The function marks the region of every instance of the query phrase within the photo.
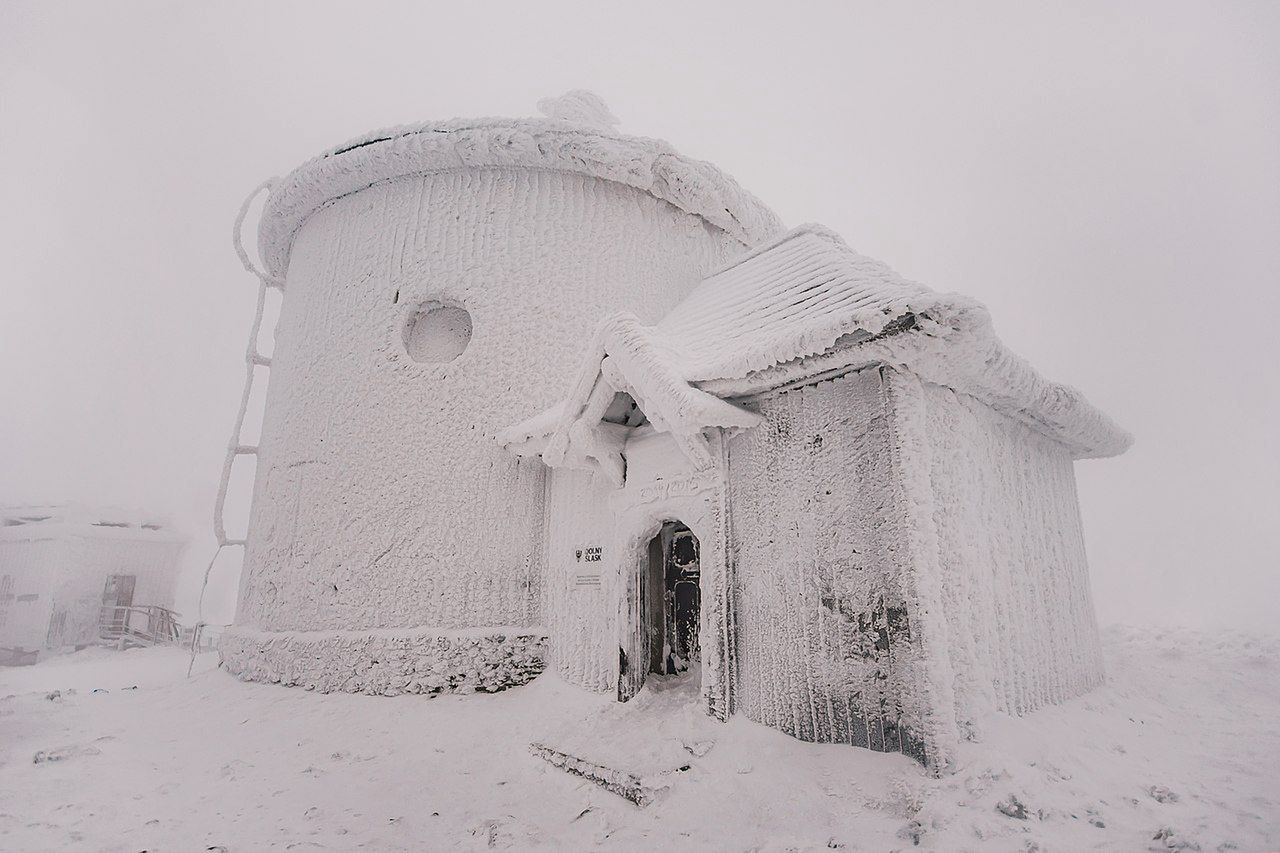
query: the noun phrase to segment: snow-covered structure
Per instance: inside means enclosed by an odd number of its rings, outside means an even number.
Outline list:
[[[545,118],[460,120],[381,130],[324,153],[274,185],[260,223],[259,253],[286,290],[276,340],[236,627],[223,638],[225,665],[243,677],[324,689],[389,693],[490,690],[532,678],[546,663],[581,687],[631,698],[649,676],[699,665],[707,711],[722,718],[737,712],[805,739],[901,751],[940,767],[988,708],[1017,714],[1084,691],[1102,677],[1073,474],[1073,459],[1122,453],[1130,439],[1072,389],[1049,382],[1000,344],[981,305],[910,283],[817,225],[786,230],[766,207],[711,165],[682,157],[663,142],[620,135],[594,95],[577,92],[541,105]]]
[[[41,652],[96,642],[100,638],[103,609],[145,606],[172,609],[181,553],[186,540],[163,521],[126,510],[64,504],[0,507],[0,649]]]

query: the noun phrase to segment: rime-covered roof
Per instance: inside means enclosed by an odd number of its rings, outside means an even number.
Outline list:
[[[656,428],[669,432],[694,461],[707,461],[702,432],[709,427],[750,428],[758,417],[732,400],[874,363],[902,366],[930,381],[967,393],[1064,444],[1077,458],[1115,455],[1128,447],[1132,439],[1074,389],[1045,379],[998,340],[985,308],[971,298],[935,292],[903,278],[882,263],[852,251],[834,232],[807,224],[776,238],[709,276],[655,326],[645,326],[628,313],[611,316],[597,330],[566,400],[554,410],[503,431],[498,441],[517,452],[540,452],[547,464],[604,468],[616,481],[621,479],[620,431],[599,422],[616,392],[629,392]]]
[[[799,227],[742,257],[709,276],[653,328],[655,341],[673,351],[684,379],[690,382],[737,378],[827,350],[844,334],[856,331],[877,335],[898,318],[935,306],[941,297],[924,287],[903,279],[882,262],[852,252],[835,234],[817,225]]]
[[[0,541],[49,539],[70,536],[116,539],[139,539],[177,543],[186,541],[185,537],[172,528],[168,521],[136,511],[110,507],[94,507],[73,503],[61,504],[33,504],[17,506],[0,506]]]
[[[682,156],[665,141],[619,134],[611,127],[614,121],[600,101],[595,107],[607,117],[603,119],[582,106],[596,96],[582,91],[538,104],[547,117],[459,119],[406,125],[371,132],[328,150],[293,170],[272,188],[259,228],[259,250],[269,273],[283,278],[294,236],[308,217],[329,202],[382,181],[413,174],[462,169],[518,167],[567,171],[618,182],[649,193],[716,226],[750,247],[780,233],[781,223],[769,208],[712,164]]]

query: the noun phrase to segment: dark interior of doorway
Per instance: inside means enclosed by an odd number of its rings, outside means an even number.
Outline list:
[[[665,675],[679,675],[700,661],[699,633],[700,617],[700,569],[698,540],[688,527],[678,522],[667,522],[649,543],[647,590],[661,593],[648,595],[646,620],[649,636],[649,672]]]

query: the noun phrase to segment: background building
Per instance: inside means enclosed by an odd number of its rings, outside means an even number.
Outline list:
[[[96,643],[104,633],[118,635],[131,624],[137,632],[168,630],[162,625],[148,624],[147,608],[172,609],[180,556],[186,540],[162,522],[127,511],[70,505],[36,505],[0,508],[0,649],[43,652]],[[139,609],[134,616],[126,612],[130,607]]]

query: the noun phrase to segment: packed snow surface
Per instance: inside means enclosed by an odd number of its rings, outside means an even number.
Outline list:
[[[529,744],[579,722],[565,745],[580,749],[595,719],[619,720],[609,701],[564,685],[548,673],[527,686],[492,695],[392,698],[307,692],[235,681],[204,654],[186,680],[187,657],[177,650],[88,651],[0,673],[0,848],[16,850],[353,850],[516,849],[905,850],[1270,850],[1280,846],[1280,638],[1114,627],[1103,633],[1108,683],[1084,696],[1021,718],[994,716],[984,728],[984,742],[961,744],[955,774],[936,779],[905,756],[800,742],[736,716],[730,724],[706,726],[670,706],[672,696],[637,699],[638,722],[654,732],[653,756],[670,754],[677,739],[688,763],[658,800],[644,809],[531,755]]]

